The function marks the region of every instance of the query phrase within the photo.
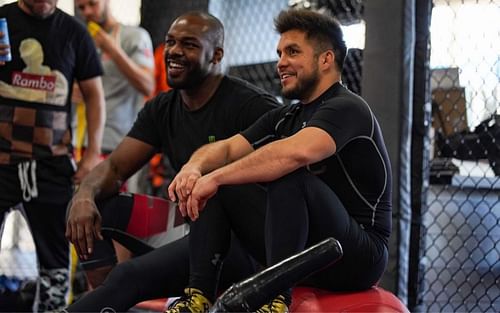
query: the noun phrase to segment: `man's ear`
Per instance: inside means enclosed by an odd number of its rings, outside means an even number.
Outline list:
[[[321,66],[326,68],[326,67],[335,65],[335,56],[332,50],[326,50],[320,58],[321,62]]]
[[[212,62],[213,64],[217,64],[221,62],[223,58],[224,52],[222,48],[218,47],[216,47],[214,51],[213,57],[212,58]]]
[[[323,59],[323,64],[331,64],[335,63],[335,55],[332,50],[327,50],[324,52]]]

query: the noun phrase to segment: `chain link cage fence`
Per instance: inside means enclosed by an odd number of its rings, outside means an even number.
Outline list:
[[[434,0],[433,5],[430,34],[431,38],[431,76],[432,110],[430,180],[427,208],[423,215],[424,240],[421,266],[423,270],[421,298],[422,312],[500,312],[500,121],[500,40],[500,1]]]

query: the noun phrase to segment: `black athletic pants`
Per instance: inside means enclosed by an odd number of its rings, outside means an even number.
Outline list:
[[[334,192],[321,179],[302,168],[283,177],[273,182],[268,185],[268,202],[265,233],[266,239],[267,264],[272,265],[317,243],[329,237],[333,237],[341,243],[343,251],[343,256],[341,260],[329,267],[309,277],[299,284],[317,287],[333,291],[350,291],[367,289],[376,284],[385,269],[388,257],[387,249],[382,239],[376,234],[368,230],[363,229],[349,214]]]
[[[23,162],[15,165],[0,165],[0,236],[5,215],[11,209],[19,209],[26,219],[35,243],[39,274],[37,281],[37,294],[33,306],[33,311],[51,311],[60,309],[67,305],[67,301],[70,295],[70,246],[65,237],[65,221],[67,205],[73,194],[73,186],[72,179],[75,170],[71,159],[67,156],[59,156],[41,160]]]
[[[215,289],[224,290],[233,283],[243,280],[255,273],[255,262],[242,250],[238,240],[233,237],[222,212],[230,212],[230,216],[241,222],[242,226],[246,231],[240,239],[244,239],[250,248],[261,249],[257,254],[264,260],[263,236],[266,194],[264,189],[256,184],[223,188],[213,199],[208,201],[207,206],[200,216],[200,220],[208,221],[213,218],[221,224],[206,223],[215,227],[209,229],[191,226],[190,235],[163,246],[151,252],[117,265],[110,273],[104,283],[67,308],[67,312],[98,312],[104,308],[111,308],[118,312],[125,311],[139,302],[156,298],[178,296],[182,295],[190,280],[190,271],[192,281],[206,280],[207,289],[194,285],[206,292],[215,294]],[[114,205],[99,206],[103,219],[103,225],[113,224],[115,228],[124,228],[124,222],[108,212]],[[243,224],[254,225],[244,217],[251,217],[258,221],[263,221],[255,228],[245,227]],[[200,267],[195,267],[190,270],[190,255],[199,261]],[[189,239],[195,234],[202,239],[193,241]],[[219,279],[219,270],[222,264],[222,272]],[[116,200],[111,199],[105,203],[109,204]],[[205,226],[202,222],[198,226]],[[219,229],[217,225],[224,227]]]
[[[334,192],[321,179],[304,169],[299,169],[267,185],[267,211],[263,214],[262,198],[258,197],[248,197],[249,194],[257,194],[255,185],[233,186],[222,186],[217,194],[202,212],[199,219],[191,225],[191,264],[192,268],[189,286],[200,289],[212,297],[213,283],[217,278],[214,263],[226,249],[231,229],[251,255],[262,264],[273,265],[329,237],[337,239],[343,247],[343,257],[338,263],[298,283],[334,291],[350,291],[367,289],[377,283],[386,267],[388,256],[387,249],[383,239],[370,229],[363,229],[349,214]],[[239,197],[226,197],[227,193],[236,194],[241,193]],[[284,291],[284,296],[290,300],[290,291]],[[240,203],[233,202],[240,199]]]

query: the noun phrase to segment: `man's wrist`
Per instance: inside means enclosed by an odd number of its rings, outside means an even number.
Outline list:
[[[197,164],[193,163],[188,163],[183,166],[182,170],[189,172],[200,172],[198,173],[203,174],[201,168],[201,166]]]
[[[82,200],[89,200],[93,201],[95,197],[95,191],[93,187],[83,182],[83,183],[79,185],[73,196],[73,201]]]
[[[92,146],[88,146],[85,150],[84,155],[91,156],[100,156],[102,152],[101,151],[101,147]]]
[[[212,172],[208,174],[207,173],[208,178],[218,187],[224,184],[223,179],[223,174],[222,176],[219,170],[216,170]]]

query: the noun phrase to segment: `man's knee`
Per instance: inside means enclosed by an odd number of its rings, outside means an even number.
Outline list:
[[[127,286],[127,288],[132,288],[132,284],[133,285],[141,278],[138,277],[136,268],[132,262],[125,262],[119,264],[112,269],[106,279],[104,284],[111,284],[119,286]]]
[[[108,241],[105,240],[101,241],[95,241],[94,250],[93,254],[90,257],[90,259],[84,260],[80,260],[80,263],[86,274],[88,283],[90,289],[93,289],[100,285],[117,262],[115,252],[112,243]]]
[[[295,186],[300,186],[305,180],[307,174],[309,173],[304,169],[302,168],[287,174],[273,181],[268,184],[268,192],[270,193],[283,190],[290,192],[291,188]]]
[[[114,266],[109,265],[96,268],[90,270],[86,270],[87,279],[89,284],[93,289],[104,283],[109,284],[120,286],[130,286],[131,282],[134,282],[135,277],[136,277],[134,268],[129,262],[125,262]]]

